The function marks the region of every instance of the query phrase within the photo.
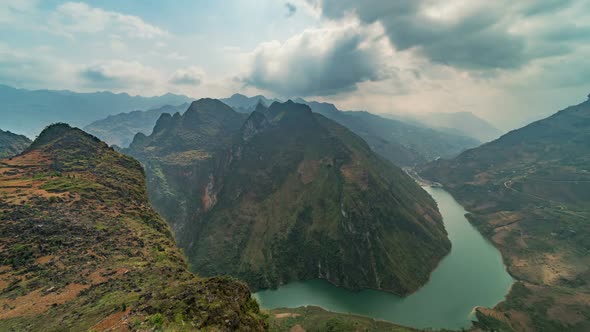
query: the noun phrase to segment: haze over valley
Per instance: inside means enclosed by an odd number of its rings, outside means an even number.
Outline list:
[[[0,331],[496,331],[501,332],[590,331],[590,61],[590,7],[586,1],[389,1],[299,0],[150,2],[137,0],[117,1],[9,0],[0,2],[0,228]]]

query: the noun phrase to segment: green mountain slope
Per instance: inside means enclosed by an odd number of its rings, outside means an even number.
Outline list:
[[[63,124],[56,124],[45,129],[31,147],[20,156],[0,161],[0,303],[0,331],[13,331],[156,330],[163,328],[172,330],[257,331],[265,329],[265,323],[245,284],[223,278],[201,279],[188,272],[185,258],[176,247],[169,227],[150,206],[147,200],[143,170],[138,162],[114,151],[94,137]]]
[[[503,310],[518,310],[532,319],[520,329],[528,327],[541,331],[585,330],[590,328],[586,314],[590,311],[590,204],[590,100],[576,106],[572,106],[549,117],[509,133],[494,141],[463,153],[455,159],[435,162],[420,170],[423,177],[442,183],[470,211],[473,223],[499,247],[505,257],[510,273],[522,281],[521,296],[510,296],[506,304],[499,306]],[[545,301],[542,307],[537,301]],[[552,316],[551,312],[563,312]]]
[[[137,133],[151,134],[155,123],[162,113],[169,113],[184,112],[188,107],[188,103],[177,106],[173,106],[167,105],[160,108],[144,111],[136,111],[109,116],[104,119],[96,121],[83,128],[83,130],[99,138],[110,145],[115,145],[123,148],[128,147]]]
[[[204,275],[228,274],[241,278],[254,287],[273,287],[292,280],[323,278],[342,286],[354,289],[367,288],[385,289],[403,295],[415,290],[426,282],[432,269],[449,250],[450,246],[434,201],[402,171],[376,155],[364,141],[341,125],[312,112],[306,105],[292,103],[274,103],[267,109],[261,105],[249,116],[234,112],[219,101],[202,100],[194,103],[184,115],[162,116],[151,137],[137,136],[128,152],[143,161],[148,171],[150,193],[156,208],[171,221],[179,243],[185,250],[195,270]]]
[[[32,142],[25,136],[15,134],[8,131],[4,131],[0,129],[0,158],[12,157],[20,153],[26,149]]]
[[[446,158],[453,157],[470,148],[478,146],[481,142],[469,137],[445,132],[375,115],[368,112],[356,111],[340,111],[334,105],[327,103],[309,102],[301,100],[301,102],[310,106],[312,110],[333,120],[348,128],[367,141],[375,151],[399,166],[412,166],[441,157]]]

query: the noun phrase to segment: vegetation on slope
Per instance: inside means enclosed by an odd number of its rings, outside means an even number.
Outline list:
[[[380,321],[365,317],[353,315],[333,313],[314,306],[309,306],[292,309],[276,309],[272,311],[269,321],[270,332],[285,332],[289,331],[302,332],[308,331],[321,332],[355,332],[359,331],[372,332],[414,332],[419,330],[398,326],[392,323]]]
[[[307,106],[290,102],[273,104],[267,109],[260,104],[244,123],[244,115],[234,112],[219,101],[203,100],[194,103],[184,115],[162,117],[150,137],[138,136],[128,151],[146,164],[151,196],[156,207],[173,225],[180,245],[187,253],[196,272],[206,275],[229,274],[246,281],[254,288],[274,287],[293,280],[324,278],[338,285],[354,289],[365,288],[383,289],[404,295],[414,291],[426,282],[432,269],[449,250],[450,246],[434,201],[402,171],[374,154],[365,142],[345,128],[320,115],[313,114]],[[199,150],[201,158],[193,158],[180,162],[178,157]],[[233,121],[216,121],[219,116]]]
[[[0,130],[0,158],[5,158],[14,156],[20,153],[26,149],[32,142],[25,136],[15,134],[7,131]]]
[[[0,162],[0,330],[82,331],[87,330],[169,330],[186,331],[206,329],[223,331],[238,330],[258,331],[266,328],[264,320],[246,285],[227,278],[197,278],[187,270],[185,258],[176,247],[169,227],[150,206],[147,200],[143,171],[138,162],[114,151],[94,137],[63,124],[47,127],[35,142],[20,156]]]
[[[379,116],[368,112],[358,111],[340,111],[332,104],[326,103],[300,101],[309,105],[314,112],[321,114],[348,128],[361,137],[378,153],[400,167],[405,166],[412,166],[441,157],[449,158],[457,155],[467,149],[475,147],[481,144],[478,140],[458,134],[454,134]]]
[[[550,117],[509,133],[497,140],[466,152],[454,159],[439,161],[425,167],[420,173],[425,177],[442,183],[471,213],[468,218],[502,251],[510,273],[522,282],[513,288],[506,301],[496,308],[502,315],[506,315],[515,330],[560,331],[581,331],[590,329],[590,210],[590,100],[561,111]]]

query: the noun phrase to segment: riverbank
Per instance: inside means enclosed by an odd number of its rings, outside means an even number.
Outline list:
[[[511,190],[493,193],[473,192],[473,187],[444,187],[450,191],[457,200],[472,212],[467,215],[469,222],[499,250],[510,274],[516,281],[504,300],[489,310],[478,311],[477,315],[479,323],[477,325],[487,329],[507,331],[590,331],[590,274],[587,269],[590,264],[590,250],[587,245],[589,230],[590,210],[578,208],[575,213],[551,202],[541,204],[535,200],[531,202],[518,193]],[[586,238],[585,243],[577,239]]]
[[[437,201],[450,239],[453,244],[451,252],[432,273],[430,280],[426,285],[410,296],[403,298],[384,292],[369,290],[354,292],[335,287],[327,282],[319,280],[292,283],[282,286],[276,290],[266,290],[256,294],[263,308],[270,309],[282,307],[296,307],[315,305],[334,312],[354,314],[419,329],[467,329],[473,327],[471,322],[475,317],[472,312],[476,306],[493,307],[504,299],[513,281],[506,271],[500,254],[465,218],[466,211],[444,189],[428,187],[424,189]]]
[[[376,320],[367,317],[350,314],[341,314],[328,311],[316,306],[305,306],[307,307],[289,308],[281,308],[275,309],[269,312],[269,328],[270,332],[283,332],[328,331],[355,331],[378,332],[382,331],[403,332],[418,332],[418,330],[388,322]]]

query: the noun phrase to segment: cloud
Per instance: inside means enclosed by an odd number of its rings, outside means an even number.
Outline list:
[[[18,23],[18,21],[29,15],[36,10],[36,8],[38,1],[36,0],[3,0],[0,4],[0,24],[13,24]]]
[[[359,82],[380,80],[387,76],[382,49],[382,44],[373,31],[368,29],[362,29],[354,24],[350,24],[318,29],[309,29],[282,42],[274,41],[260,44],[251,55],[250,71],[244,80],[246,84],[284,96],[312,96],[330,95],[354,90]]]
[[[54,33],[64,35],[73,38],[77,34],[98,34],[107,31],[124,35],[128,37],[146,39],[150,39],[167,35],[167,32],[156,26],[147,23],[137,16],[127,15],[92,7],[84,3],[74,2],[68,2],[58,6],[49,19],[49,30]]]
[[[286,16],[289,17],[293,16],[296,13],[297,9],[297,7],[292,3],[288,2],[284,4],[287,10],[287,12]]]
[[[502,0],[491,2],[481,0],[467,1],[452,0],[441,2],[426,0],[409,0],[391,1],[369,0],[360,2],[349,0],[310,0],[320,7],[324,17],[337,20],[353,15],[365,24],[381,24],[392,45],[399,51],[414,50],[433,62],[469,70],[519,69],[535,59],[555,55],[559,53],[549,45],[533,32],[526,32],[526,25],[533,24],[538,15],[555,14],[575,1],[550,0],[542,2]],[[570,37],[578,37],[587,32],[585,28],[570,29]],[[556,25],[550,20],[544,22],[546,26]]]
[[[3,84],[8,84],[20,87],[24,86],[28,87],[45,88],[52,85],[57,80],[71,80],[72,74],[75,70],[73,65],[59,58],[55,58],[45,54],[46,47],[39,47],[38,52],[31,52],[28,50],[20,50],[14,49],[0,42],[0,82]]]
[[[203,82],[204,72],[201,68],[193,66],[188,68],[178,70],[174,73],[169,81],[172,84],[179,85],[198,86]]]
[[[149,87],[161,81],[161,74],[152,68],[144,65],[138,62],[128,62],[117,60],[109,61],[84,67],[77,73],[87,87],[93,88],[110,89],[120,89],[124,88],[133,89]]]
[[[538,1],[526,2],[528,1],[523,2],[523,12],[527,15],[535,15],[553,12],[557,10],[571,5],[575,1],[569,0],[545,0],[543,1]]]

